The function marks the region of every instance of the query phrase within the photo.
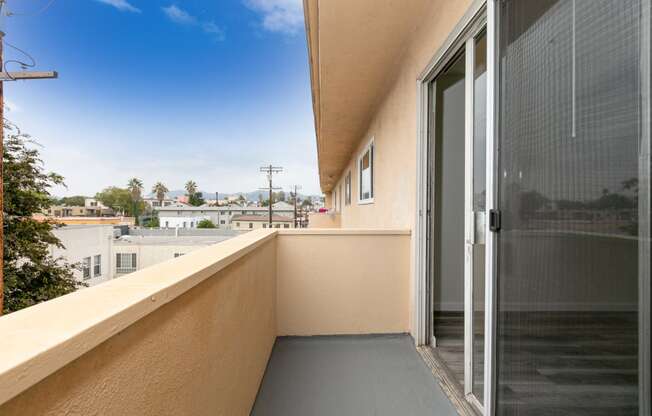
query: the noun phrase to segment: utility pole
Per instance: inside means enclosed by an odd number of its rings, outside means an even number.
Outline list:
[[[280,189],[282,188],[273,188],[273,174],[277,173],[281,173],[284,169],[281,167],[277,167],[270,164],[269,166],[260,167],[260,172],[267,174],[269,194],[269,227],[272,228],[272,217],[273,213],[272,209],[273,201],[273,190]],[[267,188],[260,188],[260,190],[264,190]]]
[[[4,81],[10,81],[32,79],[38,79],[57,78],[57,73],[53,71],[49,72],[7,72],[4,66],[3,53],[4,38],[5,33],[0,30],[0,127],[0,209],[0,238],[0,315],[3,315],[4,301],[4,206],[4,191],[3,168],[4,142]],[[2,14],[6,1],[0,0],[0,15]]]
[[[294,222],[295,228],[298,228],[297,213],[297,203],[298,195],[297,191],[301,189],[301,185],[295,185],[293,186],[294,190],[293,194],[294,198]]]

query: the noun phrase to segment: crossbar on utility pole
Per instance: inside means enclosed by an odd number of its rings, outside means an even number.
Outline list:
[[[269,194],[269,227],[272,228],[272,219],[273,211],[272,213],[273,207],[272,209],[273,201],[273,190],[282,188],[273,188],[273,174],[283,172],[283,167],[274,166],[270,164],[269,166],[264,166],[259,168],[259,171],[267,174]],[[265,188],[260,188],[260,190],[265,190]]]
[[[0,246],[0,315],[3,315],[4,303],[4,207],[4,185],[3,168],[4,146],[4,82],[7,81],[57,78],[59,74],[55,71],[46,72],[40,71],[29,72],[25,71],[15,72],[8,72],[4,71],[3,46],[5,33],[0,30],[0,208]],[[5,0],[0,0],[0,14],[5,3]]]

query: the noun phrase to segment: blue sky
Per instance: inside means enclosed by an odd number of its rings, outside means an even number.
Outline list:
[[[7,117],[42,144],[42,154],[47,169],[64,175],[69,189],[55,189],[56,195],[93,194],[109,185],[124,186],[129,177],[142,178],[148,191],[156,180],[164,182],[170,189],[181,189],[186,180],[194,179],[205,192],[252,191],[265,184],[257,168],[268,163],[284,166],[285,172],[278,176],[278,185],[288,189],[290,185],[301,184],[305,193],[319,193],[307,55],[301,0],[56,0],[44,12],[38,13],[50,0],[9,0],[7,9],[16,15],[1,18],[7,41],[34,56],[37,70],[58,70],[59,80],[6,82]],[[5,44],[5,59],[27,59]],[[15,64],[7,69],[20,70]]]

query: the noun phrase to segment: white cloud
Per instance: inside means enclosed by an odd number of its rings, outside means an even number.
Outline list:
[[[142,11],[132,5],[126,0],[96,0],[96,1],[112,6],[121,11],[125,11],[130,12],[139,13]]]
[[[22,108],[18,105],[12,101],[5,99],[4,103],[5,105],[5,109],[9,111],[14,113],[23,111],[22,110]]]
[[[202,21],[197,18],[186,11],[174,5],[170,5],[166,7],[162,7],[162,10],[167,17],[173,22],[179,24],[198,27],[205,33],[212,36],[216,40],[222,41],[225,37],[224,30],[212,21]]]
[[[304,17],[302,4],[301,0],[244,0],[244,4],[249,8],[261,14],[262,16],[262,24],[265,29],[271,32],[278,32],[292,35],[297,33],[303,28],[304,22]]]

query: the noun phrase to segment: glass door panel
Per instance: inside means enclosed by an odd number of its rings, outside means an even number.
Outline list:
[[[474,53],[473,62],[473,106],[472,165],[471,208],[472,244],[471,248],[472,254],[471,265],[472,279],[472,393],[482,405],[484,392],[484,333],[485,299],[485,260],[486,176],[486,48],[486,35],[483,33],[472,40]]]
[[[641,97],[650,93],[641,89],[641,51],[650,48],[641,42],[641,0],[525,0],[501,2],[500,31],[500,106],[498,205],[502,213],[502,228],[498,235],[496,401],[498,415],[639,415],[639,284],[649,280],[649,267],[640,268],[649,258],[649,209],[638,198],[649,198],[649,154],[642,158],[642,131],[649,131],[649,115],[642,116]]]

